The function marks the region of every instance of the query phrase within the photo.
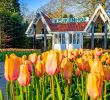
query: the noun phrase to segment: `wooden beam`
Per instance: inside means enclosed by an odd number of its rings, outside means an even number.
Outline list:
[[[34,30],[34,31],[33,35],[34,33],[33,38],[33,49],[36,49],[36,26],[37,25],[33,24]]]
[[[91,34],[92,32],[91,37],[91,49],[94,49],[94,22],[92,20],[91,25]]]
[[[104,49],[107,49],[107,20],[104,25],[104,34],[105,32],[104,39]]]
[[[44,40],[44,50],[45,52],[47,48],[46,43],[46,38],[47,40],[46,33],[46,26],[47,25],[43,24],[43,28]]]

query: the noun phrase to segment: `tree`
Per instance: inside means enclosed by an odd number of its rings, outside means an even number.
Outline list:
[[[64,14],[63,18],[68,18],[67,14]]]
[[[29,43],[26,43],[27,41],[25,34],[26,28],[27,28],[27,24],[23,19],[23,18],[20,13],[20,8],[18,0],[1,0],[0,3],[0,5],[4,5],[2,6],[0,6],[0,38],[3,38],[3,39],[0,39],[0,43],[5,46],[1,46],[4,47],[22,48],[27,47],[25,46]],[[9,41],[5,41],[3,40],[4,38],[7,39]]]

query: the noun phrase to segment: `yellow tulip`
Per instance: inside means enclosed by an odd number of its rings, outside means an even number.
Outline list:
[[[92,99],[96,99],[100,97],[102,94],[102,86],[103,80],[101,75],[97,73],[91,73],[88,75],[87,86],[87,90],[88,94]]]

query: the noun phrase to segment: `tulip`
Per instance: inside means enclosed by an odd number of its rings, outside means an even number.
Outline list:
[[[31,61],[27,60],[26,59],[24,63],[27,67],[29,72],[32,73],[32,65]]]
[[[109,81],[110,79],[110,66],[104,66],[103,70],[104,68],[104,79],[105,81]]]
[[[109,55],[106,61],[106,64],[110,65],[110,57]]]
[[[26,62],[24,61],[27,60],[27,57],[28,56],[24,55],[22,57],[22,63]]]
[[[90,69],[91,69],[94,62],[93,59],[89,59],[88,63],[89,62]]]
[[[91,69],[91,73],[98,73],[102,75],[103,76],[104,76],[104,72],[102,64],[103,63],[99,60],[95,60],[93,64]]]
[[[17,79],[19,75],[20,69],[21,59],[14,54],[11,54],[9,58],[6,54],[5,65],[5,72],[4,72],[6,80],[11,81],[13,81]]]
[[[87,86],[87,90],[88,94],[92,99],[96,99],[100,97],[102,94],[102,81],[103,83],[102,76],[99,74],[95,73],[91,73],[88,75]]]
[[[106,53],[102,55],[101,58],[101,62],[105,62],[106,61],[108,57],[108,53]]]
[[[44,75],[45,71],[45,69],[44,62],[39,59],[36,64],[35,66],[35,70],[36,76],[41,77]]]
[[[63,68],[62,73],[64,78],[70,83],[71,77],[72,79],[73,67],[73,63],[68,60],[70,59],[66,58],[64,59],[63,60],[61,65]]]
[[[81,74],[81,72],[78,67],[76,70],[76,76],[80,76]]]
[[[82,58],[78,58],[76,62],[77,65],[80,70],[82,71],[86,70],[84,71],[90,71],[90,67],[88,61],[86,61]]]
[[[56,70],[58,66],[58,60],[57,53],[55,51],[51,51],[48,55],[46,61],[46,72],[50,75],[55,75]]]
[[[68,57],[68,50],[64,50],[63,55],[64,57]]]
[[[69,61],[69,59],[67,57],[63,59],[61,63],[61,69],[63,72],[64,67]]]
[[[21,65],[20,68],[20,74],[18,78],[18,82],[23,86],[27,86],[30,82],[30,77],[31,77],[27,67],[26,65]]]
[[[29,55],[29,59],[34,65],[36,63],[37,59],[37,54],[35,53]]]
[[[95,48],[95,56],[101,56],[102,52],[102,48]]]

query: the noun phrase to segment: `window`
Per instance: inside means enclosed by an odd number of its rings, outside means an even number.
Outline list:
[[[65,34],[55,34],[55,44],[65,44]]]
[[[81,43],[80,42],[80,34],[77,34],[77,44]]]
[[[65,44],[65,34],[62,34],[62,42],[60,43]]]
[[[76,44],[76,35],[78,34],[73,34],[73,44]]]
[[[69,43],[72,44],[72,34],[69,34]]]

